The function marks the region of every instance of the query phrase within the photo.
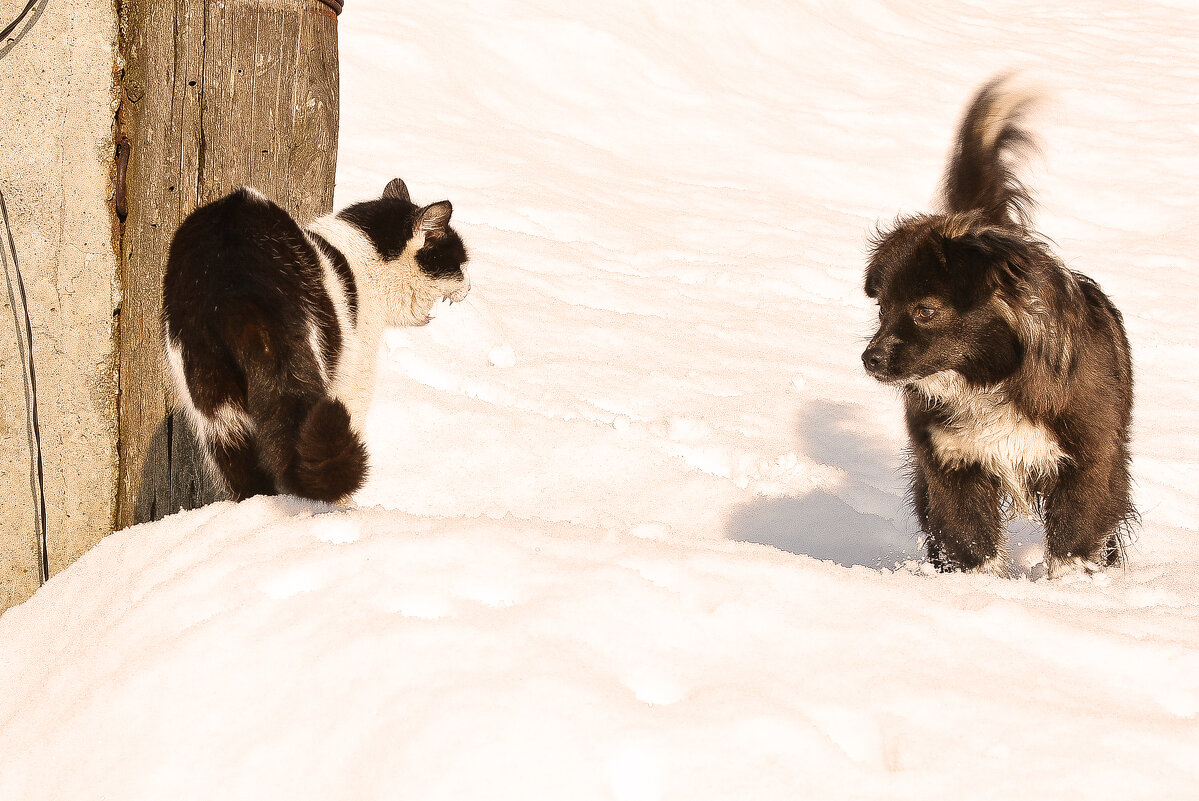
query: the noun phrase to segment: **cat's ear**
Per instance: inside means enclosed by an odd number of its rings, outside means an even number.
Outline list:
[[[452,212],[452,204],[447,200],[435,203],[420,209],[416,217],[413,230],[415,235],[423,234],[427,238],[435,239],[444,236],[449,223]]]
[[[387,198],[398,199],[407,202],[411,202],[409,193],[405,183],[400,178],[395,178],[388,183],[383,193],[383,198]]]

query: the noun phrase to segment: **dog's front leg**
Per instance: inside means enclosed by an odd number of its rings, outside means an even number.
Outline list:
[[[1119,564],[1121,556],[1120,544],[1121,528],[1131,513],[1127,472],[1114,459],[1092,461],[1082,468],[1072,465],[1063,467],[1054,486],[1045,498],[1046,560],[1050,577],[1057,577],[1075,570],[1091,571],[1101,567]]]
[[[1007,575],[1006,555],[1002,547],[1003,525],[1000,509],[1000,493],[997,481],[976,465],[946,468],[927,459],[919,459],[915,467],[912,492],[915,509],[925,537],[925,549],[932,564],[942,572],[961,570]]]

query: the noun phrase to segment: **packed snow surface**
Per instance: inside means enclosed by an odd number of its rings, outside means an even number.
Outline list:
[[[422,204],[448,198],[471,253],[472,294],[424,328],[390,331],[368,432],[374,472],[351,510],[281,498],[219,504],[116,533],[0,620],[0,799],[769,799],[1195,798],[1199,793],[1199,321],[1199,157],[1199,15],[1189,3],[1101,3],[1081,10],[1036,3],[537,2],[408,4],[355,0],[341,17],[342,113],[338,205],[373,196],[398,175]],[[1142,523],[1125,569],[1045,580],[1037,526],[1014,525],[1012,577],[932,574],[923,563],[906,501],[899,398],[861,373],[859,358],[875,315],[860,286],[868,234],[901,212],[929,209],[963,104],[985,79],[1010,68],[1047,96],[1033,122],[1043,148],[1027,177],[1040,202],[1036,220],[1069,265],[1096,278],[1124,313],[1138,371],[1133,464]]]

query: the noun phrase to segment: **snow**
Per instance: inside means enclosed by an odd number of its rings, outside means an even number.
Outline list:
[[[338,205],[377,195],[390,177],[403,176],[418,203],[452,199],[455,225],[470,246],[472,294],[424,328],[389,331],[368,430],[374,473],[350,510],[280,498],[220,504],[115,533],[0,621],[0,799],[404,799],[1193,798],[1199,782],[1199,452],[1197,330],[1199,19],[1188,3],[1106,3],[1082,11],[1033,3],[645,3],[396,4],[358,0],[342,15],[342,123]],[[859,358],[875,314],[860,288],[866,237],[878,222],[929,207],[963,103],[988,76],[1013,67],[1048,94],[1034,124],[1044,147],[1028,178],[1040,201],[1038,223],[1070,265],[1096,278],[1124,312],[1138,370],[1133,463],[1142,522],[1126,571],[1044,580],[1036,525],[1014,527],[1014,577],[933,574],[921,562],[902,469],[904,440],[898,397],[862,374]]]

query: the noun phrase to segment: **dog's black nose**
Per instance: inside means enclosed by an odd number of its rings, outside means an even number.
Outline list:
[[[885,352],[883,348],[879,346],[870,346],[862,353],[862,360],[865,367],[868,372],[873,373],[879,372],[883,367],[885,363]]]

